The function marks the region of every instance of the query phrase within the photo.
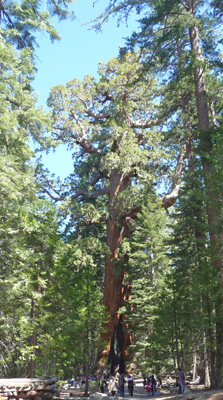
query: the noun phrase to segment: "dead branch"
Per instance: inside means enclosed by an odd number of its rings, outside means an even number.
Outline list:
[[[140,129],[144,129],[149,128],[157,122],[158,121],[153,120],[143,121],[134,121],[129,119],[130,127],[133,128]]]

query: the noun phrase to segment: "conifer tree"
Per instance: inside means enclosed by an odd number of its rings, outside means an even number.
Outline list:
[[[30,88],[33,77],[33,67],[31,61],[29,49],[23,49],[19,52],[15,52],[12,46],[0,36],[0,50],[1,72],[0,82],[1,90],[1,138],[0,145],[1,159],[0,163],[1,191],[1,213],[0,234],[1,250],[0,254],[1,270],[1,327],[3,331],[1,342],[2,376],[19,375],[24,369],[24,360],[27,365],[28,360],[27,356],[23,357],[28,341],[31,340],[31,330],[25,322],[31,317],[31,299],[28,295],[30,284],[27,274],[27,264],[30,264],[32,250],[30,250],[31,243],[27,240],[27,230],[31,234],[35,228],[35,222],[24,226],[24,221],[28,222],[28,213],[30,216],[33,202],[37,206],[35,171],[32,161],[33,153],[30,148],[29,141],[31,137],[43,144],[43,133],[48,129],[49,120],[42,110],[36,106],[36,99]],[[24,290],[27,283],[27,291]],[[17,311],[14,305],[17,304]],[[22,327],[22,320],[25,325]],[[23,341],[23,334],[26,330]],[[22,361],[20,364],[20,356]]]
[[[141,82],[137,80],[143,73],[140,53],[127,53],[122,59],[110,59],[107,65],[99,65],[99,82],[87,75],[82,83],[76,79],[68,83],[66,87],[58,86],[52,89],[48,104],[52,110],[54,133],[55,138],[71,146],[78,146],[75,150],[75,172],[68,180],[71,190],[65,191],[59,196],[51,190],[50,195],[56,200],[66,199],[71,210],[71,217],[77,220],[74,230],[78,236],[82,234],[83,227],[106,222],[106,242],[108,249],[106,253],[104,283],[104,304],[109,317],[107,332],[105,337],[109,344],[102,356],[106,359],[109,355],[113,370],[119,366],[121,372],[124,372],[123,351],[127,344],[127,337],[123,340],[122,326],[118,312],[122,306],[125,294],[124,278],[128,254],[123,254],[119,258],[119,249],[122,245],[123,239],[129,236],[137,213],[141,207],[141,199],[143,192],[144,182],[152,183],[154,166],[156,164],[160,137],[152,128],[155,120],[156,107],[153,100],[156,95],[156,90],[153,79],[147,74]],[[117,334],[120,339],[117,351],[111,346]],[[156,146],[158,150],[151,154],[149,150]]]
[[[165,1],[134,2],[117,0],[113,2],[109,2],[106,10],[102,17],[104,21],[113,13],[127,16],[134,7],[139,12],[143,13],[141,20],[141,28],[138,33],[134,33],[129,41],[129,45],[147,49],[147,65],[158,65],[159,72],[165,71],[165,79],[171,81],[179,74],[179,68],[176,69],[176,58],[179,58],[179,49],[183,49],[183,59],[181,55],[181,76],[189,76],[193,84],[192,93],[196,102],[196,128],[193,132],[193,140],[198,149],[198,153],[202,162],[203,176],[205,184],[203,195],[206,203],[209,229],[212,266],[218,285],[215,303],[216,325],[216,384],[221,387],[223,383],[223,358],[221,345],[222,341],[222,322],[223,308],[221,280],[222,260],[221,252],[222,230],[219,224],[221,217],[221,197],[214,182],[216,163],[212,156],[214,148],[217,121],[215,111],[218,106],[208,90],[208,83],[211,78],[208,74],[207,65],[214,67],[221,64],[218,55],[218,50],[214,44],[215,39],[211,28],[219,22],[219,18],[213,20],[213,15],[219,7],[216,2],[210,2],[210,7],[207,13],[207,18],[203,13],[205,3],[201,1]],[[178,188],[179,182],[175,182],[176,190],[171,192],[173,198],[170,204],[176,201],[179,192]],[[99,16],[99,27],[102,20]],[[181,167],[182,162],[176,164]]]
[[[56,16],[61,20],[74,16],[73,12],[68,9],[73,2],[72,0],[54,1],[49,1],[44,5],[35,0],[25,0],[18,2],[11,0],[6,2],[1,2],[0,15],[0,22],[1,34],[9,43],[13,44],[19,49],[27,47],[34,50],[38,43],[36,38],[38,32],[46,32],[49,34],[52,41],[60,39],[59,35],[52,23],[52,18]]]
[[[185,367],[189,370],[193,354],[197,354],[200,358],[199,375],[207,387],[210,386],[210,381],[209,372],[211,363],[211,371],[213,374],[214,368],[212,357],[211,331],[213,330],[213,322],[209,318],[213,313],[214,309],[213,305],[214,279],[209,256],[209,241],[207,227],[207,215],[203,200],[203,183],[201,178],[196,178],[194,174],[189,173],[179,198],[179,203],[176,208],[176,212],[173,216],[175,221],[174,228],[172,235],[172,246],[171,257],[173,265],[173,277],[175,282],[175,295],[178,306],[178,318],[181,342],[184,349],[184,359]]]
[[[164,301],[163,296],[165,291],[164,286],[166,277],[169,269],[169,261],[167,255],[166,237],[168,233],[166,226],[167,217],[164,211],[160,208],[160,204],[157,200],[155,194],[147,193],[146,199],[142,207],[141,213],[137,219],[135,229],[129,241],[124,244],[130,247],[128,252],[129,256],[129,262],[126,279],[131,289],[124,305],[123,311],[127,316],[128,328],[132,336],[132,343],[130,347],[130,353],[138,368],[147,376],[151,370],[158,374],[165,363],[166,367],[170,365],[171,353],[171,322],[170,313],[166,314],[166,319],[162,318],[164,302],[166,302],[165,311],[170,303],[168,301],[169,297],[167,291]],[[169,341],[166,334],[168,331]]]

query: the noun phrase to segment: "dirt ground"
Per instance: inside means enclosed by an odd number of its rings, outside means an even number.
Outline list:
[[[191,392],[192,393],[187,393],[179,395],[177,391],[177,387],[172,393],[170,391],[166,391],[166,394],[164,390],[160,389],[161,393],[159,395],[152,397],[148,397],[147,393],[145,393],[145,389],[141,387],[136,388],[134,392],[133,400],[146,400],[150,399],[169,400],[223,400],[223,390],[218,389],[214,390],[211,390],[205,389],[201,386],[197,386],[196,388],[190,388]]]
[[[180,394],[182,395],[176,394],[164,394],[166,395],[161,394],[158,396],[154,397],[154,399],[156,398],[160,400],[223,400],[223,391],[221,390],[196,390],[189,394]]]
[[[147,400],[151,399],[158,400],[223,400],[223,390],[218,389],[214,390],[201,389],[197,388],[198,389],[192,389],[192,393],[183,394],[179,395],[178,393],[172,393],[168,392],[164,394],[163,392],[158,395],[153,397],[148,397],[147,393],[143,387],[137,387],[134,391],[134,395],[132,400]],[[83,397],[84,393],[79,390],[67,390],[62,392],[60,398],[56,398],[53,400],[63,400],[69,397],[71,400],[79,397],[79,398]],[[125,398],[123,399],[130,400],[126,390],[125,394]],[[116,400],[121,399],[121,398],[115,396],[113,399]]]

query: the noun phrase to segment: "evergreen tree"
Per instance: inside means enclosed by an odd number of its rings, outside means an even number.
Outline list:
[[[35,221],[28,223],[29,218],[34,210],[32,203],[37,207],[37,186],[35,182],[35,170],[32,161],[33,153],[30,148],[29,141],[31,137],[43,144],[44,140],[43,136],[49,125],[49,119],[43,112],[41,108],[36,108],[36,99],[31,90],[30,85],[33,78],[33,68],[30,58],[30,49],[23,49],[19,52],[15,52],[12,46],[1,37],[0,42],[1,50],[0,54],[1,68],[0,84],[1,88],[1,139],[0,144],[1,160],[0,165],[1,187],[1,204],[0,213],[1,217],[0,230],[1,251],[0,255],[1,269],[1,327],[2,331],[1,340],[1,370],[3,376],[17,376],[23,373],[29,358],[25,349],[26,346],[36,347],[30,341],[34,331],[34,324],[30,325],[32,309],[30,287],[32,286],[34,297],[38,291],[37,284],[31,285],[30,281],[37,280],[37,276],[28,277],[27,264],[33,266],[29,271],[30,275],[39,262],[35,261],[35,267],[31,261],[34,251],[30,242],[27,237],[35,230]],[[24,226],[25,221],[29,224]],[[29,325],[25,322],[29,320]]]
[[[212,345],[210,339],[210,333],[213,332],[213,319],[210,326],[210,318],[214,311],[213,304],[214,282],[214,278],[209,255],[209,240],[207,228],[207,215],[203,200],[203,182],[202,178],[189,173],[185,184],[179,197],[179,203],[176,208],[174,230],[172,234],[172,246],[171,257],[174,268],[173,273],[175,298],[178,305],[178,339],[180,344],[184,350],[184,358],[179,352],[179,360],[184,364],[184,368],[189,371],[193,354],[196,354],[200,359],[199,370],[198,372],[206,386],[210,386],[210,380],[209,373],[211,357]],[[211,371],[214,367],[212,362]]]
[[[103,313],[102,296],[97,277],[97,267],[95,263],[95,253],[101,249],[100,241],[91,238],[82,240],[78,239],[64,244],[62,240],[57,243],[57,248],[54,254],[54,266],[46,294],[46,301],[48,301],[48,309],[49,315],[45,320],[44,329],[47,333],[46,341],[42,347],[38,358],[40,360],[38,369],[39,373],[53,372],[63,377],[85,373],[87,378],[88,373],[94,374],[96,368],[97,350],[99,345]]]
[[[18,49],[29,47],[30,49],[34,49],[38,43],[36,39],[38,32],[46,32],[49,34],[52,41],[60,39],[58,33],[52,23],[52,19],[55,15],[61,20],[74,16],[72,12],[68,10],[68,6],[74,2],[72,0],[64,1],[48,1],[44,6],[39,2],[35,0],[24,0],[21,2],[10,0],[1,4],[0,14],[1,20],[1,35],[8,41],[15,44]]]
[[[126,279],[131,288],[129,295],[126,299],[124,311],[127,315],[128,328],[132,335],[132,343],[130,350],[138,367],[144,374],[148,375],[150,370],[159,373],[164,365],[169,366],[171,355],[171,326],[172,320],[169,312],[164,318],[163,307],[167,310],[169,304],[168,300],[169,296],[164,287],[166,278],[169,270],[169,261],[167,255],[167,247],[165,244],[168,233],[166,226],[167,216],[160,207],[160,203],[156,201],[156,195],[149,196],[142,207],[142,211],[137,220],[137,224],[131,238],[130,243],[125,245],[130,246],[129,255],[130,255],[128,273]]]
[[[110,2],[102,18],[107,19],[111,13],[123,13],[127,16],[134,6],[138,12],[144,13],[141,23],[141,28],[138,33],[134,33],[128,44],[147,49],[147,65],[157,65],[159,72],[165,71],[164,79],[173,81],[177,74],[181,73],[181,78],[187,74],[193,83],[192,93],[196,103],[196,128],[193,132],[193,140],[198,149],[198,153],[202,163],[204,184],[204,198],[206,202],[210,240],[212,266],[218,285],[215,304],[216,322],[216,385],[222,386],[223,373],[222,338],[222,322],[223,308],[221,279],[219,279],[222,269],[221,245],[222,239],[222,230],[219,224],[221,217],[221,197],[214,181],[216,160],[212,157],[217,122],[215,112],[217,105],[208,88],[208,84],[211,80],[211,75],[208,75],[207,65],[214,68],[220,65],[220,59],[218,55],[218,50],[214,44],[218,39],[213,33],[213,28],[220,19],[212,18],[218,6],[215,2],[211,2],[207,17],[203,14],[205,3],[201,1],[186,1],[180,2],[174,1],[142,1],[137,5],[135,1],[118,1]],[[175,182],[175,190],[170,191],[172,198],[168,205],[172,204],[177,200],[179,182]],[[185,113],[185,95],[181,99],[181,107]],[[179,54],[183,51],[180,61],[181,66],[176,67]],[[182,172],[181,162],[176,164]],[[99,16],[99,26],[101,20]]]
[[[53,266],[52,260],[59,237],[57,230],[58,226],[54,220],[55,210],[49,205],[41,201],[36,200],[33,204],[28,205],[20,212],[17,227],[17,235],[14,239],[14,248],[10,255],[10,271],[7,271],[7,275],[1,281],[1,287],[5,288],[2,293],[2,301],[4,305],[2,308],[1,323],[1,327],[4,333],[4,340],[2,334],[2,343],[5,343],[3,359],[7,366],[7,376],[19,376],[23,375],[31,377],[35,377],[36,367],[36,358],[41,349],[42,342],[45,338],[44,328],[49,314],[48,307],[49,300],[46,295],[47,289],[51,280]],[[3,301],[5,294],[7,298]]]
[[[154,177],[154,166],[157,162],[160,137],[152,128],[155,121],[156,106],[153,100],[157,94],[153,79],[147,73],[143,80],[138,81],[143,72],[140,54],[127,53],[122,59],[110,59],[107,65],[99,65],[99,82],[87,75],[82,83],[76,79],[68,83],[66,87],[58,86],[52,89],[48,104],[52,108],[52,113],[55,138],[72,147],[77,144],[74,155],[75,159],[75,170],[68,180],[70,188],[59,196],[55,192],[51,191],[52,198],[59,200],[65,199],[71,212],[73,228],[77,235],[82,235],[83,227],[102,222],[106,222],[106,242],[108,249],[106,253],[104,285],[104,304],[109,315],[109,320],[105,337],[109,344],[108,348],[104,350],[103,357],[107,359],[109,352],[113,371],[119,365],[120,371],[124,373],[123,351],[127,343],[127,337],[123,340],[123,335],[120,331],[118,335],[120,339],[118,355],[110,343],[114,343],[116,333],[122,326],[118,312],[123,303],[123,289],[126,264],[128,256],[124,254],[119,258],[118,250],[121,246],[124,238],[129,236],[137,213],[141,207],[141,201],[145,183],[152,184]],[[157,150],[153,154],[149,151],[156,146]],[[74,216],[77,221],[74,226]]]

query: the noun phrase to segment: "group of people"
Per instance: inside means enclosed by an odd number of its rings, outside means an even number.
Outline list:
[[[128,391],[129,397],[133,397],[134,386],[135,386],[134,380],[131,374],[128,375],[126,379],[123,373],[119,377],[110,376],[107,380],[104,375],[100,381],[100,386],[102,394],[105,390],[109,390],[114,397],[117,393],[119,397],[124,397],[125,393],[125,385],[129,386],[128,387]],[[148,377],[144,377],[144,386],[149,396],[155,396],[157,391],[157,383],[154,374]],[[184,383],[185,379],[184,374],[179,367],[178,372],[178,377],[179,394],[183,394],[184,390]],[[160,385],[162,384],[161,377],[158,376],[158,380]]]
[[[157,384],[155,379],[153,374],[152,376],[151,374],[151,376],[146,379],[145,377],[144,382],[144,387],[146,387],[147,392],[150,397],[150,395],[154,396],[155,395],[157,390],[156,385]]]
[[[157,389],[156,387],[157,383],[154,377],[154,375],[149,376],[148,378],[144,377],[144,386],[146,389],[149,396],[155,396]],[[184,390],[184,386],[185,378],[184,374],[179,367],[177,377],[177,383],[179,387],[179,394],[183,394]],[[161,378],[159,375],[158,378],[160,386],[161,386],[162,383]]]
[[[78,378],[72,377],[74,378],[69,378],[67,381],[68,384],[74,387],[78,386],[77,385],[77,384],[82,385],[84,385],[86,381],[86,377],[84,376],[80,376],[82,377],[76,377]]]
[[[135,385],[134,380],[131,374],[128,374],[127,379],[125,378],[124,374],[122,374],[118,377],[111,376],[107,383],[106,379],[104,377],[100,380],[100,384],[101,392],[104,393],[105,389],[108,389],[114,397],[117,393],[120,397],[124,397],[125,391],[125,386],[127,383],[128,389],[129,397],[133,397],[133,393],[134,387]]]

